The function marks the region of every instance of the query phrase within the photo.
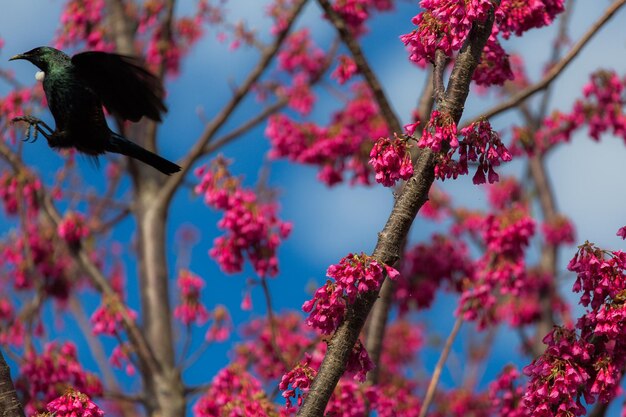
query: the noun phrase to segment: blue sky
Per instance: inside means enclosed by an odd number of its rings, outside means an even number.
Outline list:
[[[388,189],[343,186],[328,188],[316,181],[316,169],[279,161],[271,164],[270,183],[280,191],[281,218],[294,222],[293,234],[280,249],[281,274],[270,283],[276,309],[298,309],[310,296],[306,288],[310,282],[324,282],[326,268],[350,252],[371,251],[391,209],[392,195]],[[548,159],[548,169],[556,192],[559,209],[575,222],[580,243],[589,240],[612,249],[626,249],[625,244],[614,235],[617,229],[626,224],[624,182],[626,175],[626,147],[621,139],[606,137],[598,144],[579,135],[572,144],[558,149]],[[200,109],[210,118],[228,99],[231,84],[240,82],[254,65],[258,54],[245,49],[230,51],[227,45],[214,42],[215,33],[209,32],[207,39],[196,45],[183,65],[181,75],[168,83],[168,114],[159,133],[160,153],[171,159],[181,157],[193,144],[204,127],[197,113]],[[418,12],[416,2],[400,2],[396,12],[377,16],[364,40],[364,49],[398,115],[406,123],[423,84],[423,73],[409,62],[398,36],[413,29],[410,18]],[[202,239],[194,249],[190,269],[207,280],[205,301],[210,308],[219,303],[228,305],[237,325],[264,312],[261,291],[253,290],[254,313],[241,312],[239,305],[249,270],[239,276],[225,277],[206,253],[217,232],[215,225],[218,216],[192,195],[189,189],[179,191],[172,208],[169,235],[172,242],[176,230],[182,225],[191,223],[201,231]],[[31,83],[36,69],[26,62],[6,62],[10,56],[50,42],[58,23],[62,2],[58,0],[25,0],[18,2],[4,2],[0,19],[0,35],[6,42],[0,54],[0,68],[14,70],[22,82]],[[568,109],[586,82],[588,73],[598,67],[611,68],[626,74],[626,39],[623,34],[624,14],[622,10],[582,52],[555,85],[551,107]],[[245,183],[252,186],[265,158],[268,145],[262,126],[252,130],[242,139],[224,148],[222,152],[235,161],[231,171],[245,176]],[[526,58],[533,80],[540,76],[542,63],[549,56],[554,28],[530,31],[523,39],[514,39],[504,45],[508,51],[520,53]],[[486,198],[468,178],[440,183],[459,205],[484,208]],[[203,362],[186,376],[193,382],[204,381],[227,363],[226,351],[233,345],[226,343],[212,348]],[[230,3],[232,16],[246,20],[260,31],[266,31],[269,21],[261,16],[267,1],[239,1]],[[62,158],[48,148],[43,140],[25,147],[26,158],[44,174],[59,166]],[[576,2],[570,35],[575,42],[603,10],[595,2]],[[311,25],[316,41],[326,46],[334,36],[329,24],[319,19],[320,12],[315,2],[311,2],[297,26]],[[518,342],[515,334],[504,329],[499,333],[489,369],[495,371],[511,359],[510,352]],[[431,314],[423,318],[445,337],[453,321],[450,299],[441,297]],[[480,97],[472,94],[466,106],[466,117],[477,115],[497,100],[494,96]],[[101,186],[104,172],[82,162],[79,170],[94,187]],[[426,239],[437,226],[418,219],[410,235],[413,241]],[[134,231],[134,224],[127,220],[114,236],[130,249]],[[223,133],[248,117],[258,106],[252,98],[243,106]],[[129,297],[131,304],[137,303],[134,262],[128,255]],[[313,114],[319,120],[327,120],[326,108],[337,106],[326,93]],[[513,113],[492,119],[495,128],[506,128],[518,119]],[[523,170],[520,163],[512,163],[502,171],[518,174]],[[437,349],[428,351],[425,360],[431,368]],[[563,252],[561,259],[565,264],[575,251],[573,247]],[[76,326],[71,322],[58,335],[76,331]],[[194,2],[182,1],[178,10],[188,10]],[[174,269],[175,249],[171,244],[170,269]],[[448,373],[443,382],[449,385],[455,380]],[[8,87],[0,81],[0,93],[4,94]],[[463,350],[461,341],[454,349]]]

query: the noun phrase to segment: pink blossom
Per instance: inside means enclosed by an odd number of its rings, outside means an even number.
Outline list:
[[[312,299],[303,304],[303,311],[310,313],[306,323],[328,335],[334,332],[343,319],[346,305],[354,303],[358,295],[366,292],[377,291],[385,278],[395,279],[399,275],[398,271],[387,265],[382,265],[370,256],[361,253],[360,255],[350,254],[342,259],[339,264],[331,265],[326,272],[335,282],[328,280],[326,284],[319,288]]]
[[[46,407],[49,412],[58,417],[74,417],[78,416],[85,417],[103,417],[104,413],[88,396],[78,391],[71,389],[69,389],[65,394],[48,403]]]
[[[428,244],[420,243],[408,249],[404,254],[400,270],[401,272],[396,285],[395,300],[399,305],[400,313],[404,314],[414,309],[422,309],[427,308],[431,305],[438,290],[447,283],[453,286],[456,281],[460,281],[473,276],[474,272],[474,266],[470,259],[468,249],[462,241],[453,239],[440,235],[433,235]]]
[[[343,84],[352,78],[353,75],[357,73],[358,69],[355,62],[349,57],[341,54],[338,58],[339,62],[337,67],[333,73],[331,74],[331,78],[335,78],[339,84]]]
[[[174,316],[187,326],[194,322],[200,326],[207,322],[210,316],[200,297],[200,292],[204,285],[204,281],[198,276],[187,270],[181,270],[177,280],[177,284],[180,290],[180,295],[181,303],[174,308]]]
[[[626,239],[626,226],[622,227],[621,227],[616,234],[616,235],[620,237],[624,240]]]
[[[128,376],[135,376],[136,370],[133,364],[130,359],[131,348],[128,343],[124,343],[116,346],[113,350],[109,359],[110,364],[115,368],[123,368]]]
[[[83,239],[90,235],[89,229],[85,221],[85,217],[80,213],[68,212],[58,225],[57,230],[60,237],[71,247],[77,247]]]
[[[76,347],[71,343],[67,342],[62,344],[50,343],[45,345],[43,354],[30,349],[26,351],[15,385],[22,398],[26,398],[25,409],[28,414],[33,414],[44,409],[45,404],[61,395],[68,387],[92,396],[98,396],[102,394],[102,385],[95,375],[84,370],[78,361]]]
[[[299,363],[291,370],[282,376],[281,382],[279,384],[279,389],[283,391],[281,395],[285,398],[287,407],[292,407],[291,398],[296,399],[297,405],[301,406],[303,401],[307,394],[310,386],[317,373],[317,371],[310,366],[311,358],[310,354],[305,353],[305,359]]]
[[[539,28],[551,24],[556,15],[564,11],[564,0],[534,0],[521,2],[514,0],[502,0],[499,9],[497,26],[504,38],[507,40],[512,32],[517,36],[521,36],[523,32],[533,28]]]
[[[258,417],[268,417],[276,415],[275,406],[263,390],[259,381],[239,366],[232,365],[219,371],[212,381],[209,388],[193,407],[194,417],[212,417],[216,416],[243,417],[253,416]]]
[[[212,323],[205,335],[205,339],[209,342],[222,342],[228,339],[232,330],[232,321],[227,308],[222,305],[216,306],[211,315],[213,319]]]
[[[245,257],[247,257],[258,275],[262,277],[274,277],[278,272],[278,261],[276,253],[282,239],[287,238],[291,230],[291,225],[278,219],[277,215],[278,207],[276,203],[260,201],[256,194],[251,190],[241,187],[238,179],[232,176],[228,170],[229,162],[220,156],[214,160],[209,168],[205,167],[196,170],[196,175],[200,178],[200,182],[195,189],[196,193],[203,195],[206,204],[214,208],[224,211],[224,215],[218,223],[220,229],[225,230],[225,234],[214,239],[214,246],[209,252],[210,256],[216,260],[224,272],[229,273],[241,272]]]
[[[472,78],[477,84],[482,86],[501,85],[505,82],[513,79],[514,77],[509,60],[509,56],[505,51],[498,40],[495,33],[492,33],[483,49],[480,61],[473,74]]]
[[[401,180],[407,180],[413,175],[413,167],[408,149],[408,145],[407,140],[400,139],[396,137],[394,140],[387,138],[380,138],[371,150],[369,163],[374,169],[376,173],[376,181],[388,187],[395,185],[396,181]]]
[[[575,230],[573,225],[566,217],[560,216],[549,222],[545,222],[542,226],[542,231],[545,237],[547,243],[552,245],[571,244],[575,243]]]
[[[103,301],[103,305],[96,309],[92,315],[90,321],[93,326],[92,330],[95,335],[104,334],[113,336],[118,335],[123,328],[122,324],[124,311],[133,320],[135,320],[137,316],[136,312],[128,308],[119,300],[118,296],[113,296]]]
[[[328,185],[333,185],[343,181],[345,173],[352,172],[352,183],[370,184],[371,171],[367,164],[367,157],[372,145],[372,138],[389,136],[389,130],[384,122],[368,87],[362,83],[355,83],[352,87],[353,96],[342,110],[332,114],[330,123],[326,126],[321,126],[311,122],[299,123],[282,114],[270,117],[265,132],[272,146],[269,154],[272,159],[285,157],[292,161],[316,166],[320,168],[319,179]]]
[[[306,325],[299,314],[295,312],[286,312],[275,315],[272,323],[266,318],[253,320],[244,326],[242,334],[246,340],[235,347],[235,362],[243,365],[247,365],[264,381],[272,381],[284,375],[288,370],[284,365],[296,363],[300,359],[303,346],[313,346],[318,338],[317,334]],[[317,368],[321,359],[317,353],[313,353],[311,365]],[[326,344],[320,341],[314,351],[318,352]]]

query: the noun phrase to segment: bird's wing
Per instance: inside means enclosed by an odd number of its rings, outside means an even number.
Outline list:
[[[142,67],[140,60],[132,57],[102,52],[91,51],[77,54],[71,58],[72,63],[78,74],[96,93],[101,99],[108,111],[119,116],[124,119],[137,122],[143,115],[155,121],[161,121],[160,113],[168,111],[163,102],[164,91],[161,83],[158,78]]]

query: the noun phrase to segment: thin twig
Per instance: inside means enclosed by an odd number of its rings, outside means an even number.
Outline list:
[[[148,377],[159,371],[160,366],[154,357],[153,353],[136,324],[124,308],[121,312],[122,320],[122,324],[127,332],[133,347],[141,359],[141,363],[145,366],[148,372],[144,374]],[[68,247],[68,251],[77,263],[87,274],[95,288],[104,296],[110,296],[115,294],[107,279],[93,262],[86,251],[82,248],[74,249]],[[62,220],[62,217],[52,202],[51,198],[43,188],[39,192],[39,198],[42,210],[48,217],[56,228]],[[24,173],[28,171],[16,154],[12,152],[5,142],[0,141],[0,154],[11,166],[16,173]]]
[[[268,323],[270,330],[270,336],[271,334],[270,342],[275,355],[280,361],[282,363],[286,370],[289,370],[290,364],[286,360],[283,355],[277,343],[277,332],[276,325],[270,293],[266,278],[262,277],[260,280],[263,291],[266,303],[266,307],[268,319]]]
[[[444,366],[450,353],[452,345],[461,327],[463,320],[460,315],[456,320],[452,329],[447,339],[438,361],[434,370],[423,402],[420,410],[419,417],[425,417],[429,407],[432,402],[441,373]]]
[[[307,0],[299,0],[295,5],[291,14],[287,20],[284,30],[277,35],[272,45],[265,50],[256,66],[248,75],[241,86],[236,90],[230,100],[206,127],[198,140],[188,154],[180,164],[182,168],[181,172],[171,176],[163,186],[159,194],[158,199],[162,201],[169,201],[193,165],[201,156],[205,154],[205,149],[217,131],[223,126],[269,66],[281,46],[286,38],[293,24],[306,4]]]

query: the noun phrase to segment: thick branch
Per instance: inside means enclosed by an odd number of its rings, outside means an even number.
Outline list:
[[[19,402],[15,388],[11,379],[10,369],[4,358],[4,357],[0,350],[0,415],[3,417],[26,417],[21,403]]]
[[[367,316],[378,296],[378,292],[371,292],[359,298],[349,309],[343,322],[339,327],[329,343],[327,352],[318,373],[302,406],[297,415],[301,417],[317,417],[322,415],[337,383],[345,371],[347,360],[358,338]],[[429,190],[434,179],[434,154],[426,148],[418,157],[413,176],[408,180],[397,199],[385,227],[379,234],[378,240],[373,256],[376,260],[391,266],[399,259],[402,244],[418,211],[427,199]],[[462,113],[465,99],[469,90],[469,84],[482,50],[491,31],[493,23],[493,12],[484,24],[474,24],[463,47],[460,52],[455,63],[444,102],[447,111],[458,121]],[[322,3],[326,0],[317,0]]]

